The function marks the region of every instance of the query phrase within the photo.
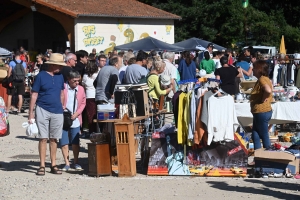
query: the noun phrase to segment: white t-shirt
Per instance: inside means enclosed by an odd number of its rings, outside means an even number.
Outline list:
[[[86,91],[86,97],[87,99],[91,98],[95,98],[95,94],[96,92],[95,88],[93,84],[94,80],[96,79],[98,74],[100,70],[99,71],[95,73],[90,77],[89,78],[87,74],[84,74],[82,81],[84,87]]]
[[[234,105],[234,101],[232,96],[228,95],[220,97],[215,97],[214,95],[208,98],[208,123],[207,127],[208,131],[208,138],[207,145],[210,145],[212,141],[217,142],[227,140],[234,140],[234,135],[235,129],[234,124],[238,124],[238,122]]]
[[[164,60],[164,61],[166,65],[164,72],[163,71],[162,75],[166,75],[170,77],[171,79],[175,79],[176,81],[177,77],[177,69],[169,60],[165,59]],[[172,98],[174,94],[173,91],[170,91],[169,95],[168,93],[168,97]]]
[[[214,59],[216,58],[212,59],[214,61],[215,65],[215,69],[221,68],[222,67],[220,63],[220,59]]]

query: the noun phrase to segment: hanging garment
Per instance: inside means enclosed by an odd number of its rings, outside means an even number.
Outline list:
[[[194,143],[196,144],[200,144],[200,143],[205,132],[203,123],[200,118],[201,117],[202,109],[203,97],[205,95],[202,95],[202,97],[199,98],[197,109],[195,120],[195,124],[194,139]]]
[[[291,79],[291,63],[290,63],[286,65],[286,72],[287,82],[288,84]]]
[[[184,109],[186,105],[186,93],[182,93],[179,95],[178,110],[178,119],[177,136],[178,144],[184,144],[186,140],[187,133],[186,122],[187,119],[184,118]]]
[[[201,114],[201,121],[202,121],[204,125],[204,129],[207,130],[208,118],[208,102],[209,96],[210,98],[213,94],[213,92],[209,91],[205,93],[203,99],[202,108],[203,106]]]
[[[184,109],[184,120],[183,131],[184,129],[183,133],[184,133],[182,137],[183,137],[183,143],[189,145],[187,146],[192,146],[192,141],[190,140],[188,140],[188,136],[190,121],[191,121],[190,112],[190,99],[191,101],[190,97],[192,92],[191,91],[187,93],[186,92],[184,99],[185,104]]]
[[[183,92],[181,91],[177,91],[174,95],[172,99],[173,111],[175,123],[175,126],[178,127],[178,115],[179,99],[179,95]]]
[[[220,97],[215,97],[213,94],[208,100],[208,124],[207,128],[208,132],[208,138],[207,145],[210,145],[212,141],[216,142],[225,141],[230,140],[228,141],[234,140],[234,134],[235,130],[233,125],[238,123],[234,105],[234,99],[230,96],[228,95]]]
[[[296,60],[294,62],[297,66],[299,64],[300,54],[299,53],[295,53],[294,55],[294,59]]]
[[[189,113],[190,117],[188,129],[188,140],[193,140],[194,136],[195,126],[195,121],[196,109],[196,105],[195,92],[193,91],[191,92],[190,93],[190,111]]]
[[[296,67],[293,63],[291,66],[291,76],[290,80],[293,81],[294,85],[295,83],[295,71]]]
[[[296,85],[299,89],[300,87],[300,70],[298,69],[297,74]]]
[[[278,65],[277,63],[274,67],[273,76],[273,80],[272,78],[273,85],[277,85],[278,81],[277,76],[278,78],[278,71],[280,67],[279,63]]]
[[[286,87],[287,85],[287,65],[282,65],[281,71],[280,75],[281,73],[280,82],[281,86]]]

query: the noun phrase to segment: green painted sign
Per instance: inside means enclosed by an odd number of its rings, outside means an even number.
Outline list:
[[[247,8],[249,4],[249,0],[242,0],[242,4],[243,8]]]

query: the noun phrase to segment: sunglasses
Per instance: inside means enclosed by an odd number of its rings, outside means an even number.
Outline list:
[[[78,82],[80,82],[80,80],[71,80],[73,83]]]

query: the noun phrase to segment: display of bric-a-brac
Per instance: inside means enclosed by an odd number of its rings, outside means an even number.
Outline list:
[[[178,175],[201,176],[230,177],[245,177],[247,173],[247,150],[242,138],[235,132],[235,139],[228,142],[214,143],[209,146],[198,145],[186,146],[177,143],[177,135],[174,133],[170,133],[166,134],[162,132],[157,132],[152,134],[151,147],[148,166],[148,175]]]
[[[106,54],[111,51],[113,51],[114,47],[120,45],[130,43],[150,36],[159,40],[172,44],[174,43],[174,27],[173,20],[137,19],[119,19],[115,18],[109,19],[96,20],[92,18],[86,19],[77,19],[77,22],[75,26],[75,37],[76,43],[75,50],[79,50],[82,49],[91,52],[94,47],[97,52],[102,51]]]

